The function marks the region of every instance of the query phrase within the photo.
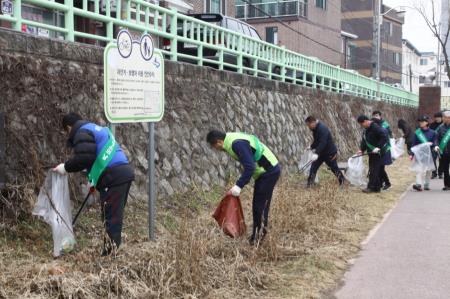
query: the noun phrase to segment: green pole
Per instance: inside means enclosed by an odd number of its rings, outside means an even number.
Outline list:
[[[14,29],[18,31],[21,31],[22,29],[22,25],[21,6],[21,0],[15,0],[13,6],[13,14],[16,19],[15,23],[14,24]]]
[[[73,42],[75,38],[74,37],[74,17],[73,4],[73,0],[65,0],[64,3],[65,4],[67,8],[67,12],[65,14],[65,29],[69,30],[66,36],[66,40],[71,41]]]

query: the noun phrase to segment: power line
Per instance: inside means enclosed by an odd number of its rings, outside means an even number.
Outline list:
[[[240,0],[243,2],[254,8],[256,10],[267,16],[269,19],[273,19],[274,20],[295,33],[321,46],[341,55],[343,55],[343,53],[310,37],[287,24],[280,18],[272,15],[257,7],[252,3],[247,0]],[[397,70],[387,65],[384,67],[386,68],[397,73],[405,75],[410,76],[410,75]],[[362,62],[367,63],[367,60],[359,59],[361,58],[355,58],[358,60]],[[366,49],[360,48],[359,47],[360,50],[370,52],[371,54],[371,51]]]

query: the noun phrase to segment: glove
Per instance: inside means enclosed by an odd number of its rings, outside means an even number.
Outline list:
[[[317,154],[313,154],[311,157],[312,161],[316,161],[318,159],[318,155]]]
[[[413,155],[410,155],[409,158],[411,161],[415,158],[414,157]]]
[[[357,150],[359,151],[355,154],[358,156],[363,154],[363,151],[361,150]]]
[[[435,146],[434,149],[435,152],[439,153],[440,151],[440,147],[439,146]]]
[[[230,189],[229,193],[233,196],[238,197],[240,195],[241,189],[239,186],[235,185]]]
[[[377,147],[373,149],[372,152],[372,153],[377,154],[380,152],[380,148]]]
[[[67,175],[67,171],[65,169],[65,165],[66,164],[62,163],[60,164],[51,170],[58,173],[61,175]]]

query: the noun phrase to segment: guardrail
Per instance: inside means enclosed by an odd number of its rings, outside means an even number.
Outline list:
[[[13,0],[13,12],[12,16],[0,15],[0,20],[10,22],[14,29],[21,31],[23,25],[33,26],[62,34],[67,41],[75,41],[81,38],[105,42],[113,41],[115,32],[122,28],[126,28],[137,33],[146,32],[160,38],[163,45],[162,52],[169,60],[194,62],[198,65],[207,65],[238,72],[302,85],[308,87],[357,96],[372,100],[380,100],[395,104],[413,107],[418,106],[418,95],[391,86],[361,75],[294,52],[234,31],[205,22],[142,0],[123,0],[115,1],[107,0],[81,1],[80,7],[74,7],[74,0],[66,0],[62,3],[44,0]],[[21,11],[22,5],[31,5],[46,9],[56,14],[64,15],[63,25],[58,26],[23,18]],[[88,33],[77,29],[83,20],[93,21],[101,25],[103,32]],[[190,53],[181,50],[190,48]]]

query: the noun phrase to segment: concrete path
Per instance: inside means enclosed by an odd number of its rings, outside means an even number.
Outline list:
[[[423,192],[417,192],[409,191],[367,243],[351,268],[345,275],[344,286],[334,294],[339,299],[353,298],[358,299],[427,299],[450,298],[450,191],[442,192],[442,180],[432,180],[431,191]]]

